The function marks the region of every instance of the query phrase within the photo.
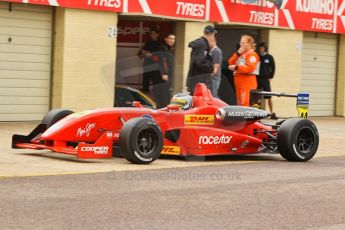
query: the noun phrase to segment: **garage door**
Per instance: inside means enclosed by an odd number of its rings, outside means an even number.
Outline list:
[[[304,33],[303,50],[302,58],[303,62],[302,67],[302,75],[301,90],[311,93],[310,100],[310,116],[332,116],[335,112],[335,100],[336,78],[337,45],[337,35],[320,33],[311,33]]]
[[[15,121],[38,120],[48,111],[49,107],[50,82],[51,42],[52,18],[52,12],[51,7],[20,4],[11,4],[0,1],[0,121]]]

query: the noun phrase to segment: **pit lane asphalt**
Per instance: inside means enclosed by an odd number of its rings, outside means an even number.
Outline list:
[[[339,157],[326,157],[318,158],[306,163],[295,163],[284,161],[266,161],[257,164],[225,165],[134,171],[112,172],[89,174],[10,178],[0,179],[0,229],[71,229],[75,230],[98,229],[203,229],[345,229],[345,156]]]
[[[320,146],[316,157],[308,163],[299,163],[287,162],[279,156],[233,156],[209,158],[204,161],[190,162],[177,158],[163,158],[151,165],[141,166],[130,164],[120,158],[80,161],[71,156],[42,151],[38,154],[31,150],[10,150],[10,138],[12,133],[27,133],[36,124],[32,123],[12,123],[0,124],[1,157],[0,164],[0,229],[249,229],[345,229],[345,118],[313,118],[320,132]]]

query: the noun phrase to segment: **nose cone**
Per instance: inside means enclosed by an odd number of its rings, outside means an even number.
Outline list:
[[[64,139],[60,137],[62,137],[67,136],[71,134],[71,131],[68,131],[73,125],[77,120],[77,117],[76,117],[72,114],[60,120],[51,126],[41,135],[41,139]]]

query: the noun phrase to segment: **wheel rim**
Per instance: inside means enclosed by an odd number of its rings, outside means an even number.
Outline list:
[[[149,127],[144,127],[138,132],[137,139],[137,151],[142,155],[147,156],[151,154],[157,149],[158,141],[158,137],[156,132],[153,128]]]
[[[312,149],[314,145],[315,140],[315,136],[313,131],[312,129],[308,127],[303,127],[299,132],[297,136],[297,147],[300,153],[301,152],[303,154],[308,154]]]

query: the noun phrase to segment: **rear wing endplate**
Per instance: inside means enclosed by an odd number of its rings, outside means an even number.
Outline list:
[[[306,92],[296,94],[278,93],[263,91],[258,91],[255,90],[251,91],[251,96],[250,98],[251,106],[254,107],[261,109],[261,102],[263,97],[266,96],[287,97],[291,97],[296,98],[296,108],[298,112],[298,117],[306,119],[308,118],[309,108],[309,100],[310,96],[309,93],[304,93]]]

